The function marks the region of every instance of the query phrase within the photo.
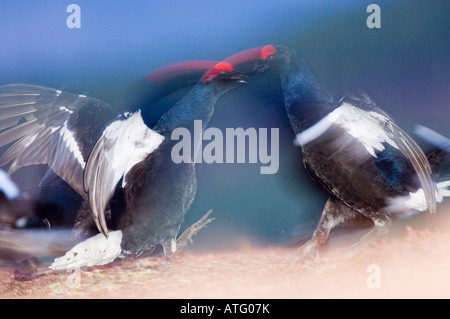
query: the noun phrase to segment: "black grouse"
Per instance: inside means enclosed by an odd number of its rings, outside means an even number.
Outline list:
[[[176,252],[176,238],[185,215],[195,197],[196,185],[195,162],[175,164],[171,156],[171,148],[177,142],[171,139],[171,133],[182,126],[192,132],[194,128],[194,121],[201,120],[203,131],[213,113],[215,103],[223,94],[241,84],[244,74],[230,64],[222,61],[206,72],[199,83],[185,96],[160,118],[153,130],[143,123],[140,111],[119,115],[106,103],[97,99],[40,86],[17,84],[0,86],[0,128],[4,130],[0,135],[0,146],[10,146],[0,159],[0,166],[8,166],[8,172],[12,174],[21,167],[38,164],[46,164],[84,199],[100,233],[78,244],[61,257],[55,259],[50,268],[59,269],[107,264],[120,256],[135,256],[152,249],[161,243],[167,252]],[[120,191],[126,203],[114,212],[109,209],[110,199]],[[198,147],[193,145],[193,160]]]
[[[280,75],[286,112],[296,136],[294,143],[302,148],[304,165],[311,177],[325,189],[330,195],[313,236],[303,247],[303,258],[312,258],[318,256],[319,248],[326,243],[331,230],[337,226],[352,220],[362,215],[372,220],[375,227],[361,239],[360,244],[369,243],[387,234],[393,216],[409,214],[427,210],[433,214],[436,209],[436,202],[441,202],[444,196],[450,196],[450,178],[437,182],[433,179],[431,167],[423,151],[403,130],[362,91],[355,94],[348,94],[338,101],[318,82],[303,59],[299,57],[294,49],[284,46],[275,46],[269,45],[261,49],[260,71],[273,72]]]
[[[122,105],[116,105],[114,111],[110,108],[92,110],[98,119],[97,124],[89,121],[90,126],[106,127],[110,122],[110,114],[121,114],[127,112],[132,113],[140,111],[143,121],[149,128],[153,128],[161,117],[165,113],[184,95],[197,83],[205,72],[215,66],[219,61],[186,61],[169,64],[150,73],[132,86]],[[72,227],[77,216],[77,226],[83,225],[84,234],[88,235],[87,218],[90,214],[88,205],[84,205],[80,213],[80,208],[84,199],[50,168],[49,168],[43,176],[38,185],[32,185],[31,190],[25,186],[21,190],[27,192],[31,198],[35,208],[31,216],[17,215],[21,223],[14,223],[21,228],[50,227]],[[119,205],[124,201],[120,193],[111,199],[113,205]],[[93,140],[97,140],[101,130],[95,136],[91,136]],[[95,223],[91,229],[91,233],[96,231]],[[88,103],[86,109],[93,108]],[[79,117],[83,119],[83,114]],[[83,113],[82,109],[78,110]]]

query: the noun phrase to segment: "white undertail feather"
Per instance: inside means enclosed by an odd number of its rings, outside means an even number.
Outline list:
[[[109,237],[105,238],[102,234],[98,234],[78,244],[71,249],[63,256],[55,259],[50,268],[54,270],[63,270],[102,265],[108,264],[121,255],[122,251],[121,247],[122,237],[122,231],[113,231],[109,233]]]
[[[386,207],[387,210],[394,213],[417,212],[423,212],[427,210],[427,204],[425,196],[423,189],[419,188],[416,192],[410,192],[409,195],[392,198],[387,199],[388,204]],[[447,181],[436,183],[436,188],[435,197],[437,203],[441,203],[445,197],[450,197],[450,180]]]
[[[448,181],[446,181],[437,183],[437,185],[439,196],[440,197],[436,196],[438,202],[442,202],[444,196],[445,197],[450,197],[450,180]]]

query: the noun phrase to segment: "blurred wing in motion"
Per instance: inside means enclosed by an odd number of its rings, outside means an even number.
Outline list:
[[[167,99],[168,96],[176,95],[177,100],[198,82],[204,73],[218,63],[217,61],[201,60],[176,62],[155,70],[133,85],[128,93],[127,106],[123,111],[134,112],[141,110],[144,121],[150,128],[153,128],[161,117],[164,114],[173,106],[173,102],[171,98]],[[160,101],[165,99],[170,101]]]
[[[10,177],[4,170],[0,169],[0,192],[3,192],[8,199],[13,199],[19,197],[20,193],[20,191],[18,187]]]
[[[122,187],[127,183],[127,179],[126,175],[131,168],[140,161],[144,160],[146,156],[158,148],[164,137],[146,126],[143,121],[140,112],[136,112],[130,116],[119,119],[110,124],[105,130],[93,149],[89,157],[84,174],[84,190],[89,193],[89,200],[96,224],[99,230],[107,237],[108,233],[104,212],[114,192],[117,183],[123,178]]]
[[[22,84],[0,86],[0,132],[0,147],[10,145],[0,159],[0,166],[4,166],[11,162],[7,173],[12,174],[20,168],[25,166],[39,164],[46,164],[84,198],[86,199],[83,184],[83,172],[88,155],[104,128],[116,115],[111,106],[100,100],[88,97],[39,86]]]
[[[28,258],[42,258],[52,256],[57,256],[62,254],[73,246],[75,242],[72,231],[70,230],[52,230],[52,232],[45,230],[17,230],[11,229],[9,230],[0,230],[0,263],[9,263]]]
[[[442,135],[427,127],[420,125],[416,125],[414,131],[415,134],[428,143],[439,149],[441,149],[446,152],[450,154],[450,139],[449,139]]]

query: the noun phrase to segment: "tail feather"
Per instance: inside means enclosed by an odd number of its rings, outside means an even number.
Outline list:
[[[439,202],[443,200],[443,197],[450,197],[450,180],[446,180],[448,181],[440,182],[436,183],[437,187],[438,191],[436,191],[440,194],[438,194],[441,198],[438,197],[437,200]]]
[[[435,147],[435,149],[427,154],[427,158],[431,166],[434,178],[438,184],[444,185],[450,181],[450,140],[444,136],[436,132],[429,128],[420,125],[416,125],[414,132],[418,136],[423,140]]]
[[[450,153],[450,139],[449,139],[442,135],[427,127],[420,125],[416,125],[414,131],[415,134],[428,143],[435,146],[438,149],[440,149],[447,153]]]
[[[441,149],[437,149],[426,155],[432,168],[433,176],[436,182],[441,182],[450,181],[450,153],[445,152]]]

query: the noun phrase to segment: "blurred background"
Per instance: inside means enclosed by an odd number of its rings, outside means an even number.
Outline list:
[[[399,125],[412,135],[415,123],[425,125],[449,137],[450,81],[450,1],[443,0],[376,1],[381,9],[381,29],[369,29],[366,24],[368,5],[374,1],[355,0],[339,1],[330,0],[312,1],[296,0],[272,1],[268,0],[164,1],[77,1],[19,0],[0,2],[0,85],[12,83],[36,84],[100,98],[118,107],[139,99],[133,87],[150,72],[172,62],[188,60],[220,60],[245,49],[268,44],[285,44],[298,50],[321,83],[337,98],[347,89],[361,88],[396,120]],[[328,197],[309,178],[303,169],[300,150],[292,145],[294,136],[286,117],[278,77],[262,74],[222,98],[216,106],[214,116],[209,126],[221,128],[280,128],[280,167],[275,175],[259,175],[260,164],[198,164],[198,194],[186,218],[185,228],[198,219],[212,207],[215,220],[196,237],[196,249],[234,248],[249,242],[260,245],[283,245],[311,235]],[[81,7],[81,29],[70,29],[66,27],[67,5],[75,3]],[[24,193],[39,178],[20,171],[12,177]],[[158,102],[168,107],[186,93],[187,88]],[[72,204],[68,196],[59,201],[68,207]]]

